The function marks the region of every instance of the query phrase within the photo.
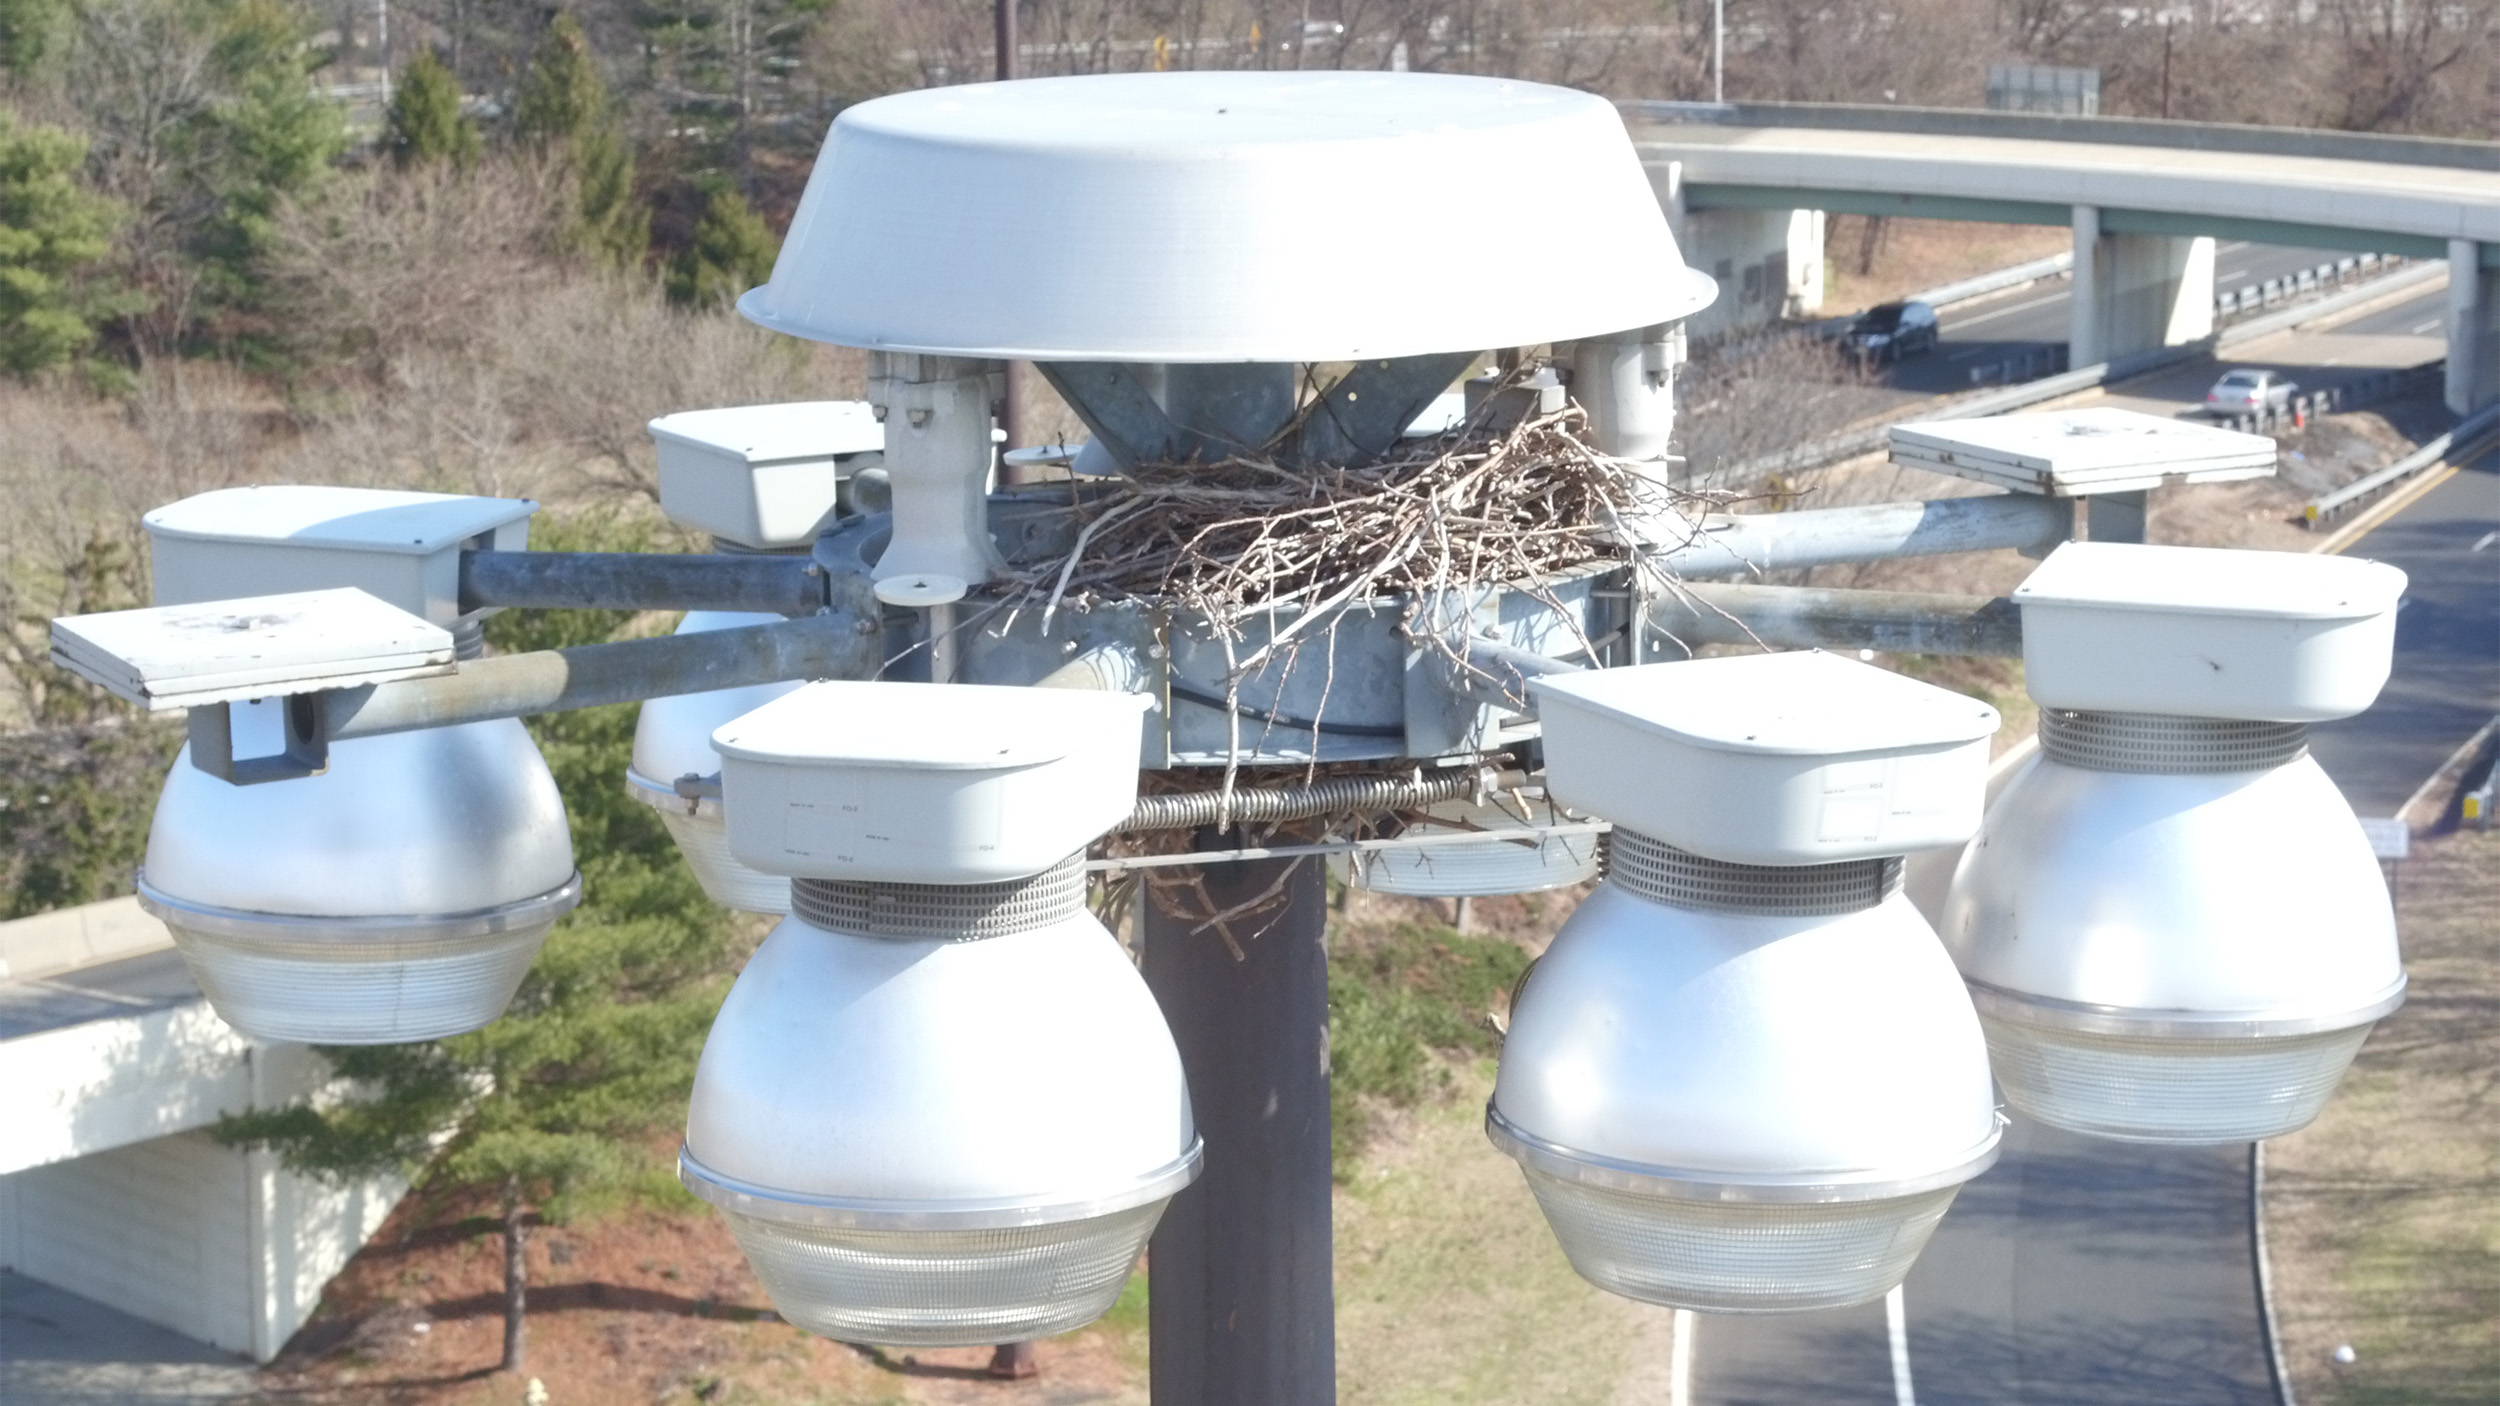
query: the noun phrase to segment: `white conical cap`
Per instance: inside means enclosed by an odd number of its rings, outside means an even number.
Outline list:
[[[1196,72],[1068,77],[932,89],[884,97],[843,111],[823,147],[769,283],[739,301],[749,319],[792,335],[853,346],[991,358],[1163,362],[1336,361],[1542,344],[1668,322],[1708,305],[1716,284],[1685,265],[1630,138],[1611,103],[1583,92],[1507,80],[1430,74]]]

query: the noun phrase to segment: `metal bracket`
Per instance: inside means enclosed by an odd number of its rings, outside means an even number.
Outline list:
[[[1481,354],[1473,350],[1361,362],[1337,380],[1305,417],[1291,450],[1291,461],[1303,464],[1351,464],[1376,459],[1395,445],[1403,430]]]
[[[322,775],[327,769],[328,743],[323,731],[320,694],[300,693],[279,698],[284,744],[280,753],[238,759],[234,754],[231,703],[221,702],[192,707],[186,716],[191,765],[238,787]]]

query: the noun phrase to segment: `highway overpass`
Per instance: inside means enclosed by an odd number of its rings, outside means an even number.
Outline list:
[[[1806,210],[2064,226],[2074,230],[2076,256],[2068,339],[2076,365],[2200,339],[2211,332],[2215,239],[2440,258],[2449,262],[2447,400],[2459,414],[2500,397],[2500,144],[2123,119],[1809,104],[1708,104],[1645,102],[1625,105],[1626,120],[1670,213]]]

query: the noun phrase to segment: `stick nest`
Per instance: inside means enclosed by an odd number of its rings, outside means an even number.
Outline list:
[[[1496,582],[1527,583],[1592,563],[1634,561],[1634,547],[1621,522],[1696,521],[1717,499],[1668,490],[1632,464],[1606,456],[1587,441],[1585,415],[1576,405],[1497,430],[1474,424],[1447,436],[1405,441],[1378,462],[1356,467],[1289,468],[1263,457],[1235,457],[1215,463],[1147,464],[1074,503],[1081,525],[1072,551],[1002,580],[999,606],[1010,613],[1037,606],[1049,617],[1068,601],[1158,598],[1195,609],[1220,626],[1288,606],[1315,620],[1347,604],[1401,593],[1423,599],[1441,590]]]

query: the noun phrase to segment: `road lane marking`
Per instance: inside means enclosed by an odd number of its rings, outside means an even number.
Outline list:
[[[2065,300],[2071,295],[2067,292],[2059,292],[1974,315],[1954,318],[1950,326],[1955,328],[1964,327],[2014,313],[2028,310]]]
[[[2487,533],[2477,540],[2469,550],[2478,553],[2492,545],[2496,540],[2500,540],[2500,529]]]
[[[2216,275],[2216,282],[2221,283],[2227,283],[2231,281],[2247,277],[2249,270],[2243,269]]]
[[[1884,1297],[1895,1402],[1895,1406],[1917,1406],[1912,1381],[1906,1326],[1905,1286],[1895,1285]]]
[[[1669,1406],[1691,1406],[1691,1384],[1695,1334],[1697,1325],[1696,1316],[1692,1310],[1676,1308],[1673,1312],[1671,1330]]]

